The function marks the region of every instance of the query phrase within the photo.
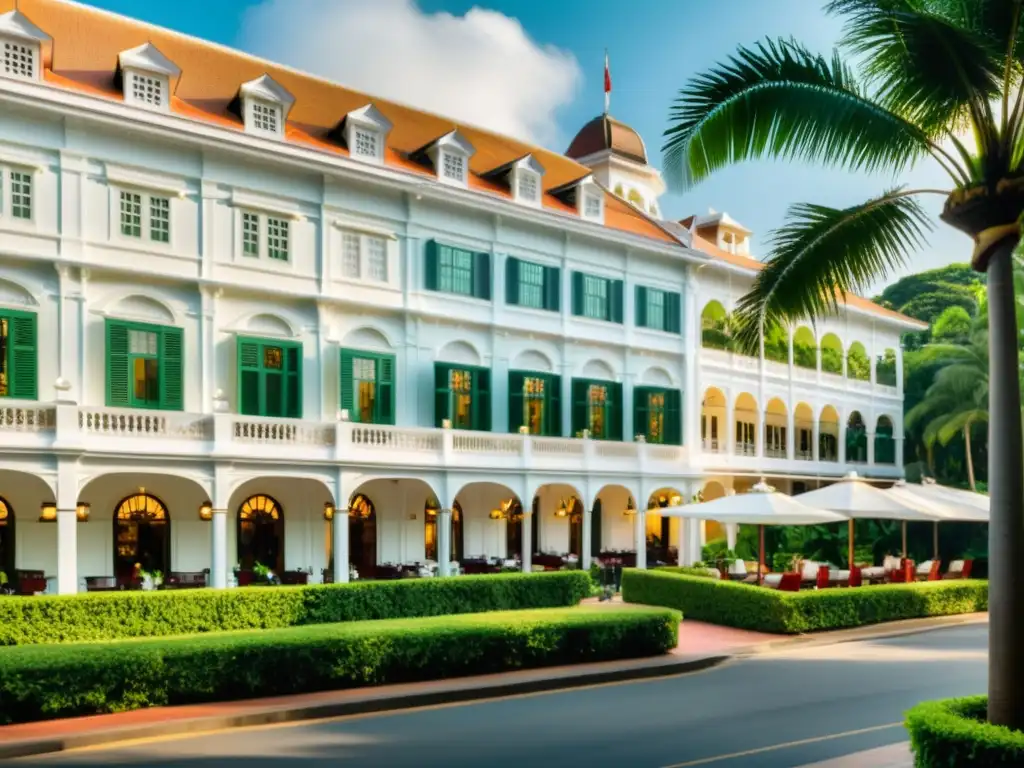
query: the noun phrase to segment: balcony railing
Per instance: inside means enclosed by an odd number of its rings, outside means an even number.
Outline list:
[[[777,447],[768,447],[765,451],[766,457],[772,458],[783,459],[787,458],[786,449]]]
[[[0,431],[31,432],[49,431],[55,428],[55,408],[51,406],[27,404],[25,405],[8,405],[0,406]]]
[[[741,456],[756,456],[756,445],[753,443],[742,442],[735,445],[735,454]]]

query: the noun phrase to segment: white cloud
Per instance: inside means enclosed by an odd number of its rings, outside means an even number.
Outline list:
[[[245,50],[365,92],[528,141],[549,145],[559,138],[555,112],[573,98],[581,76],[575,56],[552,46],[541,46],[528,37],[519,21],[492,10],[474,7],[463,16],[423,12],[413,0],[266,0],[245,14],[240,32],[240,44]]]

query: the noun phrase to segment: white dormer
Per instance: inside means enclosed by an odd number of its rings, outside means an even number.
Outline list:
[[[169,109],[171,81],[180,76],[181,70],[152,44],[147,43],[119,53],[119,69],[125,102],[146,108],[165,111]]]
[[[392,128],[392,123],[371,103],[363,107],[348,113],[342,124],[343,138],[352,158],[377,163],[383,162],[387,136]]]
[[[532,155],[527,155],[514,163],[509,174],[509,180],[514,200],[527,205],[540,206],[543,192],[542,183],[544,168]]]
[[[43,43],[51,41],[51,37],[37,27],[20,10],[13,10],[0,15],[0,76],[24,80],[41,80],[42,58],[41,51]]]
[[[588,175],[557,188],[550,190],[550,194],[558,198],[567,204],[573,206],[582,219],[599,223],[604,223],[605,197],[605,191],[595,180],[592,175]]]
[[[239,94],[241,115],[247,132],[270,137],[283,138],[286,120],[295,100],[290,92],[268,75],[264,74],[258,78],[242,85]]]
[[[439,181],[463,187],[468,185],[469,173],[469,160],[476,151],[473,147],[457,130],[453,130],[430,144],[421,151],[430,158],[434,166]]]

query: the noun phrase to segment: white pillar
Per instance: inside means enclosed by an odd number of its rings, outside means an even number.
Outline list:
[[[688,526],[689,521],[684,518],[680,518],[678,522],[679,539],[677,550],[677,565],[683,568],[687,563],[687,554],[690,541],[691,532]]]
[[[816,464],[820,459],[820,449],[819,445],[820,441],[820,425],[819,416],[814,416],[812,424],[812,443],[811,447],[812,453],[812,459]]]
[[[532,522],[533,512],[524,509],[524,513],[522,517],[521,542],[521,558],[522,572],[527,573],[532,572],[532,552],[533,548],[532,535]]]
[[[634,534],[636,545],[636,567],[642,569],[646,569],[646,514],[643,504],[637,504],[639,508],[634,516]]]
[[[334,583],[347,583],[350,578],[349,547],[350,513],[346,507],[345,509],[336,509],[331,527],[333,560],[334,564],[333,577]]]
[[[437,531],[438,535],[438,571],[440,576],[450,576],[451,550],[452,516],[452,508],[442,508],[438,513]]]
[[[895,460],[897,468],[901,470],[904,468],[904,454],[903,447],[904,439],[903,435],[898,437],[894,438],[895,444]]]
[[[867,462],[870,466],[875,464],[875,440],[874,442],[875,432],[867,432],[866,436],[867,438]]]
[[[591,560],[592,537],[593,533],[592,528],[592,522],[593,518],[592,511],[588,506],[584,505],[582,517],[582,537],[580,560],[582,569],[589,569]],[[605,512],[602,508],[602,516]]]
[[[787,416],[787,431],[786,440],[784,448],[786,452],[786,458],[789,460],[795,460],[795,448],[796,444],[795,437],[795,415],[791,400],[791,406],[788,411]]]
[[[228,586],[228,564],[227,509],[213,509],[211,521],[211,562],[210,587],[222,590]]]
[[[74,594],[78,592],[77,553],[77,520],[76,509],[58,509],[56,522],[57,530],[57,588],[58,594]]]
[[[727,548],[731,550],[735,550],[738,537],[739,528],[739,524],[732,523],[725,526],[727,542]]]

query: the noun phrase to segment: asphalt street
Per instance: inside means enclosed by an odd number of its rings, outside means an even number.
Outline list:
[[[186,738],[143,741],[111,749],[91,749],[19,761],[39,765],[80,766],[152,766],[156,768],[264,768],[339,766],[538,768],[545,766],[683,768],[687,766],[789,768],[908,739],[900,721],[905,710],[920,700],[985,692],[987,624],[934,631],[895,639],[788,649],[691,675],[361,717],[234,730]]]

